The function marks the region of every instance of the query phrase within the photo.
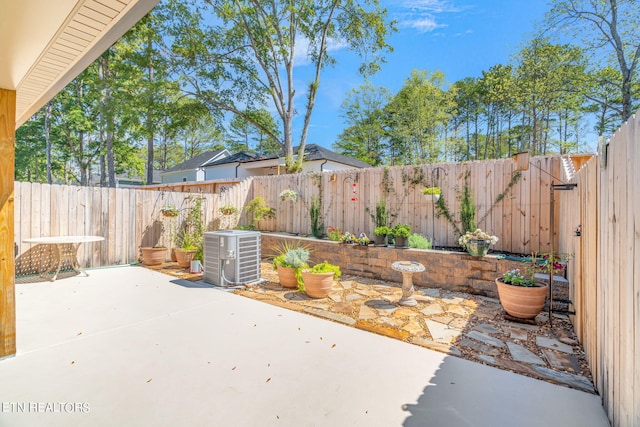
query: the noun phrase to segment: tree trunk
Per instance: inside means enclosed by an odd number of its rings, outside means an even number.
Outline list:
[[[46,166],[47,184],[53,184],[52,175],[52,146],[50,136],[51,122],[52,108],[52,104],[50,100],[46,105],[45,110],[45,130],[46,152]]]

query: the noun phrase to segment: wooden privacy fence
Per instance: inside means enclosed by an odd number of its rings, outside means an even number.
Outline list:
[[[457,246],[457,234],[444,217],[439,217],[433,204],[427,203],[420,190],[427,186],[440,186],[446,203],[454,218],[459,218],[458,196],[464,185],[467,173],[477,210],[478,227],[500,238],[494,249],[518,253],[544,252],[550,249],[550,184],[562,180],[561,159],[556,157],[533,157],[529,169],[520,172],[521,177],[505,195],[503,199],[495,203],[498,196],[505,192],[516,173],[512,159],[457,163],[336,171],[311,174],[299,174],[253,178],[253,196],[262,196],[269,206],[276,208],[276,219],[260,223],[265,230],[305,234],[311,233],[309,209],[312,196],[320,196],[322,217],[325,227],[332,226],[357,234],[365,233],[372,238],[375,225],[376,204],[384,200],[392,220],[390,224],[407,223],[416,232],[432,238],[435,246]],[[279,194],[286,189],[294,190],[301,195],[296,203],[280,200]],[[554,245],[558,244],[556,233]]]
[[[226,224],[222,221],[218,209],[221,205],[230,204],[242,206],[246,201],[251,185],[249,180],[229,188],[221,194],[189,193],[113,188],[67,186],[15,182],[15,239],[18,247],[16,263],[16,275],[39,273],[43,263],[41,258],[50,256],[44,248],[22,242],[26,238],[37,237],[80,235],[97,235],[106,238],[103,242],[82,245],[78,254],[80,262],[90,267],[131,263],[138,260],[141,246],[163,245],[169,248],[173,247],[173,237],[185,218],[187,209],[192,206],[194,196],[203,198],[204,218],[207,230],[236,226],[237,218]],[[181,210],[177,218],[167,218],[161,214],[160,209],[169,204]]]
[[[575,329],[582,343],[594,377],[594,382],[603,400],[603,404],[612,426],[640,426],[640,312],[640,198],[637,190],[640,179],[640,130],[640,116],[636,115],[620,128],[611,139],[605,152],[606,160],[600,156],[591,160],[576,176],[577,189],[562,195],[562,208],[560,214],[560,251],[576,254],[569,266],[568,276],[576,314],[573,318]],[[581,235],[576,237],[575,228],[581,224]]]

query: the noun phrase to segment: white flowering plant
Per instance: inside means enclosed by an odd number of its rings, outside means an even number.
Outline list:
[[[470,241],[474,241],[479,240],[489,241],[491,245],[496,244],[499,240],[497,236],[491,235],[485,232],[478,228],[474,231],[469,231],[460,237],[458,241],[459,245],[465,248]]]
[[[295,190],[287,189],[282,191],[279,195],[281,201],[291,201],[292,203],[296,203],[298,198],[298,194]]]

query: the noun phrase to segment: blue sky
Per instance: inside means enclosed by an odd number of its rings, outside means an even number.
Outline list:
[[[438,70],[444,72],[447,82],[452,83],[467,77],[480,77],[482,72],[497,64],[507,64],[523,43],[531,38],[536,23],[540,22],[549,7],[544,0],[381,0],[382,5],[388,9],[390,17],[398,21],[398,31],[389,40],[395,51],[387,55],[387,62],[371,81],[377,86],[384,86],[395,94],[401,87],[413,68],[432,72]],[[339,62],[334,68],[326,68],[321,78],[320,89],[313,115],[307,143],[315,143],[330,148],[345,126],[340,111],[340,107],[348,91],[364,82],[357,72],[358,58],[354,53],[343,51],[333,53]],[[300,78],[309,70],[310,66],[301,66],[295,71]],[[298,96],[297,108],[301,116],[305,98]]]

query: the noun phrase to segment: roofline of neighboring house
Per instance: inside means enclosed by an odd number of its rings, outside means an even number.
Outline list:
[[[196,167],[182,169],[163,171],[160,176],[167,175],[177,173],[181,173],[194,171],[203,170],[203,165],[221,156],[226,152],[228,157],[232,154],[225,148],[218,151],[217,149],[218,153],[207,160],[201,163]],[[187,162],[182,162],[185,163]],[[180,165],[175,165],[178,166]]]

